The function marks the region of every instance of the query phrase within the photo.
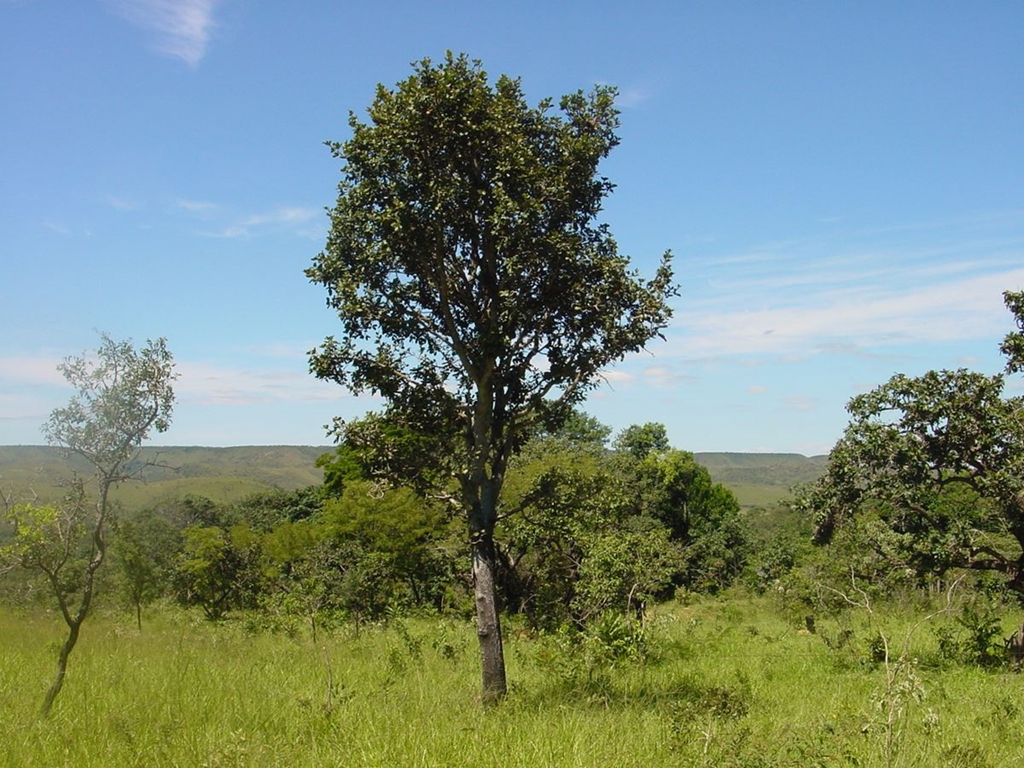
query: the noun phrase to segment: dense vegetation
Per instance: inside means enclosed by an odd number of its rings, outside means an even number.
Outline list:
[[[346,616],[365,623],[393,613],[427,608],[459,614],[469,609],[463,531],[445,504],[412,488],[387,488],[377,483],[370,464],[359,461],[350,443],[317,460],[326,477],[323,484],[253,493],[236,502],[220,503],[192,494],[140,509],[122,509],[112,536],[113,573],[108,577],[135,611],[156,598],[173,596],[216,620],[234,610],[259,608],[269,614],[300,617],[312,626]],[[738,501],[686,452],[668,447],[660,424],[643,427],[662,436],[654,445],[632,444],[629,429],[611,447],[607,445],[609,430],[588,417],[578,414],[559,432],[538,434],[511,466],[499,537],[499,587],[507,610],[524,615],[533,626],[585,625],[587,617],[632,606],[636,609],[679,588],[713,591],[731,584],[743,570],[747,541]],[[610,576],[613,562],[628,561],[634,570]]]

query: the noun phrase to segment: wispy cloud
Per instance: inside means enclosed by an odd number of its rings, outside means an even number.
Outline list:
[[[73,228],[61,221],[48,219],[42,222],[42,226],[46,229],[57,234],[68,237],[84,240],[92,239],[93,233],[91,229],[85,229]]]
[[[210,41],[212,32],[215,27],[214,11],[220,0],[105,0],[108,7],[115,13],[134,25],[152,32],[155,36],[152,46],[159,54],[180,59],[192,67],[196,67],[206,54]]]
[[[0,357],[0,385],[6,384],[55,385],[63,385],[65,381],[62,375],[57,369],[58,365],[63,362],[63,358],[44,356],[31,357],[22,356],[18,357]]]
[[[179,402],[202,406],[217,405],[240,406],[271,403],[337,400],[349,396],[344,389],[334,384],[318,380],[308,374],[302,360],[292,359],[283,365],[262,365],[258,362],[250,366],[231,366],[199,361],[177,360],[175,367],[179,376],[174,386]],[[10,418],[17,415],[16,410],[31,399],[34,411],[45,413],[66,403],[68,386],[57,368],[62,359],[55,356],[34,356],[0,357],[0,416]]]
[[[639,88],[627,88],[620,91],[616,101],[617,106],[624,109],[634,108],[646,102],[651,98],[650,94],[647,90]]]
[[[323,213],[322,209],[302,206],[283,206],[260,212],[244,214],[213,202],[203,200],[179,199],[174,204],[175,208],[202,222],[202,228],[196,233],[202,236],[216,238],[244,238],[265,233],[288,232],[304,237],[321,238],[326,230],[326,224],[319,220]]]
[[[300,234],[307,235],[312,234],[308,225],[321,213],[321,209],[297,207],[283,207],[272,211],[245,216],[217,231],[203,233],[215,237],[232,238],[249,236],[259,230],[278,230],[283,229],[296,231]],[[322,234],[323,227],[318,227],[315,234],[318,236]]]
[[[142,207],[142,203],[135,199],[130,197],[116,196],[107,197],[107,202],[112,209],[125,212],[138,210]]]
[[[184,199],[175,200],[175,207],[192,214],[204,216],[210,215],[217,211],[219,207],[217,204],[208,201]]]
[[[628,384],[636,381],[636,377],[629,373],[621,370],[609,369],[601,372],[600,377],[605,383],[613,387],[618,384]]]
[[[240,406],[287,402],[303,402],[337,400],[348,396],[347,392],[337,385],[317,380],[306,372],[304,368],[248,368],[224,366],[202,362],[182,361],[176,366],[180,376],[174,387],[182,400],[201,406],[217,405]]]
[[[1015,211],[938,222],[891,227],[885,230],[830,232],[805,238],[767,243],[740,253],[713,253],[688,260],[686,282],[666,344],[658,346],[656,355],[696,362],[749,359],[779,361],[824,353],[888,359],[896,346],[999,338],[1011,322],[1002,304],[1002,291],[1024,286],[1024,215]]]
[[[1008,322],[1002,307],[1001,291],[1024,283],[1024,268],[952,280],[947,280],[900,290],[882,284],[804,292],[801,296],[784,299],[788,306],[764,306],[754,309],[737,306],[680,313],[668,345],[670,354],[692,356],[835,351],[856,349],[860,355],[869,353],[863,348],[915,342],[946,342],[998,335]],[[756,299],[748,297],[750,303],[768,303],[764,295]]]
[[[817,407],[818,401],[814,398],[798,395],[784,397],[784,401],[787,408],[794,411],[803,412],[811,411]]]

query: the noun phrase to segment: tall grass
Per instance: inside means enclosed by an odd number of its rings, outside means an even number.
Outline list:
[[[773,611],[769,600],[735,597],[666,607],[654,618],[645,661],[597,656],[563,638],[537,638],[512,624],[506,641],[511,692],[507,702],[491,711],[479,705],[479,665],[471,626],[438,618],[418,618],[360,630],[340,629],[312,644],[309,636],[248,632],[244,621],[215,625],[171,607],[152,612],[139,633],[129,617],[97,616],[87,625],[51,719],[38,721],[35,713],[50,678],[61,627],[54,617],[13,612],[0,616],[0,765],[21,766],[632,766],[731,766],[886,765],[876,708],[885,673],[870,660],[872,627],[857,613],[820,621],[815,636]],[[921,631],[913,638],[923,699],[908,701],[902,713],[903,737],[887,763],[911,766],[1011,766],[1024,761],[1024,718],[1019,675],[940,664],[933,632]],[[911,626],[910,617],[885,617],[893,633]]]

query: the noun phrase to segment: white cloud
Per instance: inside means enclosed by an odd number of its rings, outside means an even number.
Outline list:
[[[784,400],[788,409],[801,412],[806,412],[815,409],[818,401],[814,398],[797,395],[792,396],[787,396]]]
[[[116,196],[112,196],[107,199],[109,205],[116,210],[121,211],[134,211],[139,209],[143,206],[141,203],[133,198]]]
[[[211,202],[198,200],[179,199],[175,203],[176,207],[190,213],[204,216],[214,213],[218,208],[217,204]]]
[[[610,369],[601,372],[600,376],[606,383],[610,385],[631,383],[636,380],[635,376],[622,370]]]
[[[244,348],[246,352],[261,357],[271,358],[300,359],[306,362],[309,351],[318,345],[319,341],[308,341],[306,342],[276,342],[264,344],[250,345]]]
[[[944,279],[923,281],[908,287],[903,280],[873,279],[868,282],[825,285],[805,274],[802,290],[791,284],[788,293],[776,285],[770,290],[745,286],[732,297],[725,295],[688,311],[677,312],[665,354],[697,357],[750,354],[788,354],[859,349],[861,354],[869,354],[862,348],[914,342],[945,342],[998,336],[1008,328],[1009,319],[1002,303],[1002,291],[1024,284],[1024,269],[1007,269],[970,276],[948,266]]]
[[[27,422],[34,425],[43,425],[53,407],[37,394],[10,394],[0,393],[0,421],[11,422]],[[8,441],[3,439],[4,444]]]
[[[282,206],[271,210],[245,215],[231,214],[218,204],[196,200],[177,200],[174,206],[213,226],[198,233],[203,236],[217,238],[237,238],[246,237],[265,232],[289,231],[302,237],[322,237],[326,229],[326,225],[318,220],[323,209],[297,206]]]
[[[335,384],[318,380],[307,372],[303,363],[299,361],[292,367],[233,367],[209,363],[177,360],[175,367],[179,376],[174,386],[180,404],[245,406],[256,404],[337,400],[350,396],[343,388]],[[0,418],[13,418],[19,416],[19,410],[26,409],[44,415],[67,401],[67,385],[57,368],[62,358],[42,356],[35,357],[14,357],[0,358]]]
[[[628,88],[620,91],[616,101],[616,106],[623,109],[627,109],[639,106],[651,98],[650,94],[645,90],[638,88]]]
[[[341,386],[315,379],[304,370],[244,368],[227,367],[209,363],[184,361],[177,364],[176,369],[180,375],[174,387],[181,400],[200,405],[220,405],[243,406],[281,402],[304,402],[341,399],[350,396]]]
[[[321,213],[320,209],[297,207],[283,207],[272,211],[252,215],[245,217],[235,224],[230,225],[218,234],[223,237],[242,237],[250,235],[256,229],[288,229],[295,230],[300,234],[311,234],[306,226]],[[323,228],[318,226],[314,234],[318,236],[323,234]]]
[[[56,385],[64,385],[65,381],[61,373],[57,370],[57,366],[64,361],[62,357],[14,357],[0,358],[0,385],[20,384],[51,386]]]
[[[190,66],[196,67],[206,54],[212,31],[216,25],[213,16],[218,0],[105,0],[112,11],[134,25],[155,33],[155,39],[152,46],[160,54],[180,59]]]
[[[320,213],[318,209],[295,207],[283,207],[268,213],[252,215],[245,220],[246,226],[258,226],[268,224],[288,224],[305,223]]]
[[[674,372],[665,366],[659,365],[644,367],[643,374],[646,381],[657,388],[673,388],[684,381],[691,380],[693,378]]]

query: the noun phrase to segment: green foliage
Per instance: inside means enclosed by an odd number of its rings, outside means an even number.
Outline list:
[[[945,625],[936,629],[935,633],[938,640],[940,658],[949,662],[975,665],[983,667],[995,667],[1007,661],[1002,642],[1002,627],[1000,614],[990,602],[983,599],[976,599],[964,603],[954,621],[961,631],[957,632],[952,627]]]
[[[567,385],[563,398],[574,401],[607,364],[642,346],[666,324],[669,310],[662,300],[673,291],[667,261],[652,282],[644,284],[632,277],[606,229],[592,223],[612,185],[595,175],[598,163],[617,143],[613,89],[569,95],[561,101],[562,117],[549,114],[551,101],[528,107],[518,81],[502,76],[492,86],[479,64],[450,54],[439,65],[425,59],[394,91],[379,87],[367,124],[351,117],[352,139],[329,146],[345,163],[328,244],[307,274],[325,287],[346,331],[343,340],[329,339],[313,357],[314,372],[355,390],[374,389],[407,412],[440,428],[439,416],[451,417],[445,433],[459,429],[469,415],[459,405],[477,402],[484,381],[493,381],[504,395],[497,413],[514,445],[526,424],[505,423],[507,415],[540,413],[553,386]],[[542,369],[531,364],[542,351],[551,363]]]
[[[802,507],[816,519],[818,539],[828,541],[836,530],[863,513],[871,515],[888,533],[876,532],[873,545],[895,565],[912,568],[920,574],[942,574],[954,567],[1000,572],[1010,588],[1024,593],[1024,398],[1004,396],[1005,379],[962,370],[928,372],[917,378],[895,375],[885,384],[850,401],[851,424],[830,455],[828,473],[800,499]],[[1012,337],[1007,339],[1008,355],[1013,351]],[[1008,304],[1016,308],[1008,294]]]
[[[602,698],[609,694],[611,673],[617,668],[627,665],[642,665],[649,661],[652,652],[650,632],[641,621],[631,616],[623,616],[619,611],[609,611],[596,616],[586,627],[578,628],[564,626],[556,632],[548,634],[539,645],[536,658],[542,669],[551,674],[565,690],[588,696]]]
[[[435,435],[417,432],[404,418],[398,410],[392,408],[383,413],[368,413],[362,418],[344,422],[337,420],[333,431],[340,443],[333,456],[325,455],[322,459],[325,475],[324,493],[329,497],[340,497],[348,483],[364,480],[372,481],[381,487],[408,486],[423,494],[446,486],[448,480],[446,472],[449,468],[451,446],[443,439],[439,441]]]
[[[234,504],[234,513],[230,516],[244,522],[255,530],[268,531],[283,523],[301,520],[314,516],[321,510],[323,490],[320,486],[310,486],[289,491],[277,489],[250,494]]]
[[[750,582],[755,589],[762,592],[768,589],[778,587],[782,581],[796,566],[800,544],[792,535],[781,534],[773,537],[756,548],[747,563],[751,578]]]
[[[681,569],[680,552],[670,543],[670,531],[664,528],[654,527],[645,530],[598,531],[587,538],[584,556],[579,568],[578,579],[570,606],[574,621],[588,625],[593,617],[625,611],[630,614],[642,615],[645,608],[667,592]]]
[[[630,483],[635,490],[639,512],[658,520],[670,530],[672,540],[681,546],[682,564],[675,578],[677,585],[700,591],[713,591],[729,585],[743,570],[747,553],[747,535],[739,515],[739,505],[732,493],[722,485],[713,482],[707,470],[695,461],[693,454],[681,450],[664,448],[658,451],[643,453],[638,460],[636,451],[630,450],[625,456],[623,471],[633,478]]]
[[[348,596],[345,607],[349,612],[363,617],[380,618],[389,604],[398,601],[403,594],[405,603],[441,608],[447,588],[454,577],[455,562],[446,546],[450,537],[449,518],[444,509],[426,501],[409,489],[380,490],[367,481],[349,482],[341,498],[326,501],[322,518],[328,537],[348,553],[351,564],[345,567],[343,589]]]
[[[83,519],[79,509],[69,512],[52,505],[17,504],[4,511],[4,520],[12,529],[11,541],[0,550],[8,564],[19,565],[29,569],[39,567],[49,570],[60,566],[61,562],[70,557],[84,529]]]
[[[130,340],[116,341],[103,333],[94,358],[78,357],[67,358],[58,369],[76,392],[66,406],[53,411],[42,430],[48,442],[86,458],[106,481],[121,481],[132,476],[140,447],[152,429],[162,433],[168,429],[174,402],[173,382],[175,377],[172,357],[163,338],[151,341],[137,351]]]
[[[342,569],[339,564],[340,552],[327,538],[324,525],[308,520],[301,520],[296,522],[285,522],[262,537],[264,575],[267,581],[266,588],[260,598],[257,620],[265,616],[276,622],[284,616],[285,624],[294,617],[308,622],[314,641],[321,626],[333,624],[339,619],[343,610],[341,581]]]
[[[1008,373],[1019,373],[1024,372],[1024,291],[1008,291],[1003,294],[1005,304],[1014,316],[1016,330],[1005,337],[1000,349],[1003,355],[1007,358],[1006,369]]]
[[[115,528],[112,550],[113,561],[118,577],[118,586],[124,600],[135,612],[137,625],[141,630],[141,615],[143,607],[150,604],[169,591],[175,558],[182,546],[181,533],[167,520],[150,511],[118,522]]]
[[[627,429],[617,451],[609,452],[594,440],[575,442],[556,432],[540,436],[527,445],[509,473],[507,509],[499,534],[503,566],[503,593],[510,609],[525,613],[533,626],[551,629],[567,622],[580,627],[609,611],[640,612],[678,585],[699,591],[713,591],[729,584],[743,568],[747,544],[736,501],[728,491],[712,482],[706,470],[694,462],[692,454],[662,446],[658,450],[636,449],[635,444],[659,444],[665,428],[650,423],[642,429]]]
[[[653,454],[657,454],[668,450],[669,446],[665,425],[658,423],[648,423],[643,425],[632,425],[621,432],[614,441],[613,448],[617,451],[627,453],[637,460],[642,460]]]
[[[322,488],[324,496],[334,498],[341,496],[347,483],[355,480],[366,479],[365,475],[364,466],[360,458],[362,454],[359,450],[348,444],[342,444],[337,447],[333,453],[325,453],[318,457],[315,463],[317,467],[322,468],[324,473]]]
[[[207,497],[190,494],[186,495],[157,507],[154,512],[180,529],[195,526],[228,527],[238,521],[232,508],[216,503]]]
[[[228,529],[212,526],[191,526],[184,531],[184,546],[177,560],[175,580],[178,597],[185,605],[199,605],[208,619],[219,620],[230,610],[254,606],[262,589],[261,544],[258,535],[246,526],[239,523]]]
[[[640,502],[645,512],[665,523],[671,529],[674,539],[683,542],[690,542],[721,528],[727,521],[738,517],[739,505],[732,493],[722,486],[713,482],[707,470],[696,462],[691,452],[668,449],[645,455],[633,471],[638,475],[642,497]]]
[[[603,424],[596,418],[576,408],[572,408],[568,416],[563,420],[558,420],[556,429],[543,429],[532,439],[536,444],[543,444],[547,441],[554,440],[561,442],[568,448],[590,453],[600,454],[605,450],[605,446],[611,433],[611,428]]]

